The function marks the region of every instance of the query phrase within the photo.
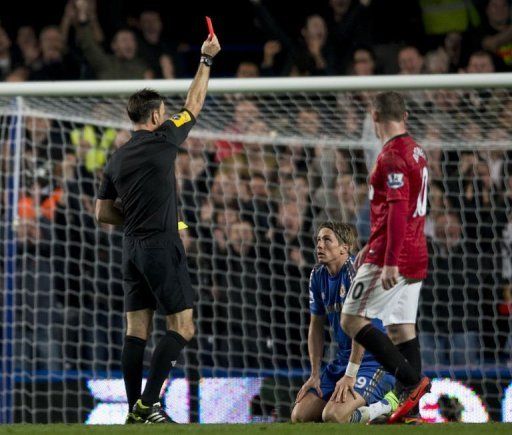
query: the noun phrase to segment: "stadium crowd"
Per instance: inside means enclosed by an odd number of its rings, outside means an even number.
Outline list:
[[[247,15],[239,18],[247,30],[246,35],[228,33],[222,36],[230,59],[216,68],[216,75],[241,77],[278,76],[405,74],[509,71],[512,66],[512,27],[509,0],[434,0],[399,1],[391,9],[385,0],[323,0],[308,8],[298,22],[288,17],[279,7],[266,0],[247,0],[243,10]],[[158,8],[140,7],[126,12],[118,1],[110,5],[99,4],[94,0],[69,0],[63,3],[60,20],[41,22],[41,18],[33,24],[11,28],[0,12],[0,81],[49,80],[177,78],[191,77],[195,71],[197,41],[174,35]],[[250,33],[256,34],[254,38],[247,38]]]
[[[363,244],[370,233],[367,177],[376,155],[365,147],[330,148],[320,143],[313,146],[206,140],[190,137],[176,163],[183,219],[190,228],[181,231],[197,296],[198,331],[195,357],[200,366],[227,369],[307,369],[308,277],[314,262],[314,228],[322,220],[339,219],[355,224]],[[428,226],[431,271],[422,291],[419,328],[426,366],[465,366],[510,361],[510,340],[512,317],[512,153],[502,147],[487,147],[478,152],[467,144],[507,142],[512,135],[512,95],[477,91],[442,91],[409,96],[412,132],[419,141],[439,146],[428,146],[430,177]],[[98,231],[92,206],[106,158],[129,138],[129,131],[27,116],[25,126],[17,232],[17,289],[17,319],[24,319],[19,364],[48,369],[79,368],[116,369],[122,343],[122,307],[120,231],[105,225]],[[437,11],[430,1],[413,2],[424,31],[414,44],[397,29],[387,34],[375,24],[376,14],[384,8],[382,1],[329,0],[328,15],[304,16],[304,26],[295,34],[286,34],[265,1],[252,1],[253,12],[264,35],[259,61],[240,59],[234,75],[241,78],[274,75],[307,75],[400,73],[404,74],[508,71],[512,65],[512,28],[508,1],[445,1],[452,6]],[[0,77],[4,80],[120,79],[189,77],[186,46],[177,47],[165,38],[159,12],[145,9],[108,42],[97,16],[95,2],[84,1],[79,8],[71,1],[66,5],[60,25],[41,28],[22,26],[12,36],[0,28]],[[257,99],[237,97],[230,101],[232,118],[225,127],[225,132],[264,135],[271,129]],[[361,144],[368,136],[367,93],[347,96],[340,134]],[[320,137],[324,120],[319,112],[306,107],[293,112],[288,121],[299,136]],[[429,116],[459,118],[463,127],[458,133],[421,121]],[[4,130],[3,174],[9,174],[8,143]],[[463,144],[460,149],[440,146],[446,142]],[[10,181],[3,176],[4,189]]]

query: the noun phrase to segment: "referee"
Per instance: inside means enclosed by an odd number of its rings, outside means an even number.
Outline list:
[[[128,115],[134,126],[131,139],[114,154],[107,163],[96,203],[95,215],[98,222],[124,226],[123,253],[123,281],[127,329],[122,355],[122,367],[129,407],[126,423],[173,423],[162,408],[159,400],[160,390],[185,345],[192,339],[194,332],[192,306],[193,294],[186,264],[186,256],[178,232],[176,185],[174,163],[179,147],[186,138],[204,104],[213,57],[221,50],[217,36],[203,42],[199,67],[189,89],[184,108],[167,119],[163,96],[150,89],[139,90],[130,97],[127,106]],[[152,355],[147,383],[141,396],[144,351],[151,329],[153,314],[157,307],[165,312],[167,332],[158,343]]]

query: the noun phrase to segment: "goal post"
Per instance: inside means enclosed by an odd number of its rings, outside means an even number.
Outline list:
[[[504,410],[510,409],[512,304],[512,219],[512,74],[463,74],[457,75],[230,79],[211,79],[205,105],[176,164],[181,218],[189,227],[181,233],[195,290],[196,337],[179,361],[163,391],[164,405],[176,421],[225,422],[275,421],[288,419],[296,393],[309,372],[307,346],[309,273],[314,263],[314,230],[322,220],[342,220],[355,224],[363,244],[369,235],[369,202],[366,182],[380,148],[368,111],[371,98],[376,91],[391,90],[403,93],[409,113],[408,130],[428,152],[430,186],[426,229],[431,260],[420,303],[418,325],[425,372],[439,381],[422,410],[432,421],[443,421],[436,400],[447,389],[467,407],[466,421],[512,419]],[[144,87],[154,88],[165,96],[169,113],[177,112],[184,103],[190,80],[0,83],[1,194],[2,200],[0,267],[4,287],[0,307],[2,338],[0,412],[1,422],[122,422],[127,407],[119,364],[124,332],[120,229],[95,224],[92,206],[106,160],[129,139],[130,124],[124,110],[128,95]],[[156,316],[155,334],[164,330],[162,317]],[[334,347],[327,342],[325,360],[331,358]]]

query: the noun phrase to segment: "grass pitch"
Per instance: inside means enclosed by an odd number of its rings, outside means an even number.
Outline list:
[[[419,434],[423,435],[450,434],[478,435],[505,434],[512,435],[512,424],[495,423],[481,424],[438,424],[434,425],[428,424],[417,426],[396,425],[392,426],[370,426],[353,424],[349,425],[325,424],[295,424],[283,423],[281,424],[261,424],[239,425],[235,424],[213,425],[199,425],[195,424],[183,425],[170,425],[96,426],[55,424],[41,425],[20,424],[16,425],[0,425],[0,434],[25,434],[29,435],[46,434],[56,435],[65,434],[88,434],[92,435],[101,434],[115,435],[122,434],[221,434],[237,435],[241,434],[246,435],[257,434],[261,435],[272,434],[280,435],[295,434],[305,435],[326,434],[360,435],[371,434]]]

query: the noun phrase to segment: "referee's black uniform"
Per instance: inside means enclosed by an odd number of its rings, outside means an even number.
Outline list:
[[[97,199],[106,200],[115,200],[120,197],[124,219],[123,260],[123,285],[125,293],[125,312],[149,309],[155,310],[158,306],[165,315],[174,314],[192,307],[193,293],[187,268],[184,248],[178,233],[178,217],[176,184],[174,167],[176,157],[182,143],[195,123],[193,114],[184,109],[179,113],[172,116],[153,132],[146,130],[134,131],[130,140],[112,155],[105,168],[104,177]]]

